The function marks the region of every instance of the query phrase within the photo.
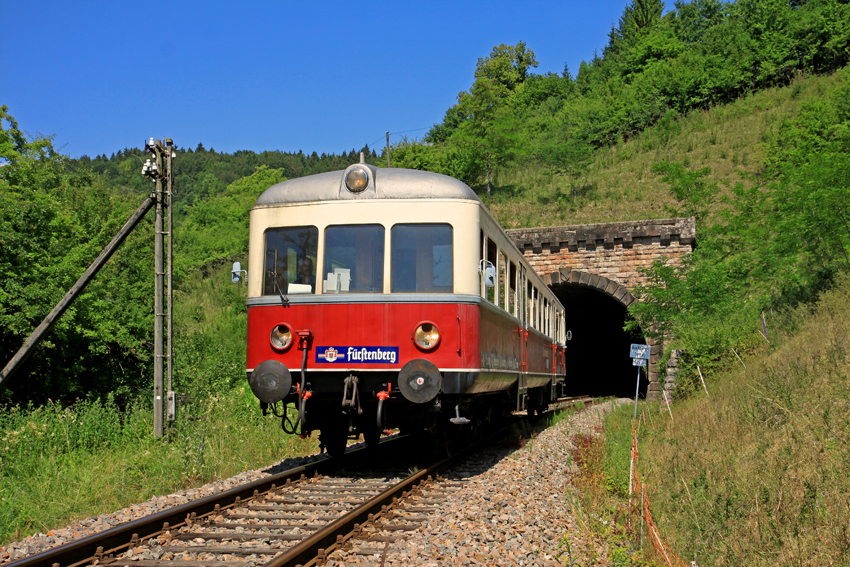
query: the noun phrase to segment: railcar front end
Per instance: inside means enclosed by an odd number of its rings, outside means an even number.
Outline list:
[[[494,411],[515,410],[518,398],[529,389],[558,382],[558,365],[552,340],[532,328],[531,339],[517,307],[513,316],[489,302],[481,287],[487,262],[482,260],[482,204],[467,186],[453,178],[431,173],[356,164],[343,171],[290,180],[269,188],[258,200],[250,219],[247,371],[249,384],[264,408],[282,416],[287,432],[321,430],[321,442],[332,453],[341,453],[348,438],[362,434],[370,445],[388,428],[440,431],[447,423],[481,425]],[[525,359],[541,342],[549,357]],[[502,273],[502,288],[507,290],[507,277]],[[298,411],[286,414],[289,403]]]

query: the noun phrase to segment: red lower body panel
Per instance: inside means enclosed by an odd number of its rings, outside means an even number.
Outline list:
[[[415,359],[427,359],[441,369],[480,369],[478,309],[477,305],[449,303],[351,303],[347,304],[315,304],[283,306],[253,306],[248,308],[247,370],[251,371],[261,362],[268,359],[279,360],[291,370],[300,370],[302,357],[296,336],[287,350],[279,351],[273,348],[270,341],[271,330],[278,324],[285,323],[294,331],[309,330],[313,333],[307,361],[308,370],[355,371],[399,370],[406,362]],[[430,322],[436,325],[442,337],[436,348],[426,351],[417,347],[413,340],[413,332],[421,322]],[[396,356],[382,354],[382,358],[358,355],[369,352],[370,347],[381,347],[398,350]],[[337,358],[329,363],[320,347],[333,347],[338,353],[340,347],[344,347],[343,358]]]

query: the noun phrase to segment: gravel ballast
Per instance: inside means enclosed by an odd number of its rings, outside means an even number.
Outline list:
[[[569,454],[574,447],[572,437],[578,434],[595,435],[604,415],[611,411],[612,405],[627,400],[614,400],[588,408],[539,433],[531,440],[494,446],[479,452],[463,463],[444,473],[446,479],[464,480],[464,489],[447,498],[439,514],[430,515],[425,523],[402,542],[389,546],[384,557],[385,565],[529,565],[548,566],[563,565],[569,556],[596,559],[595,564],[607,565],[608,548],[603,542],[594,540],[580,529],[570,503],[577,500],[573,480],[579,471]],[[322,458],[314,454],[308,457],[288,459],[270,468],[244,472],[231,478],[169,495],[154,497],[147,501],[115,512],[75,522],[67,527],[32,536],[0,548],[0,565],[85,537],[142,517]],[[376,559],[364,555],[353,563],[372,564]],[[352,557],[346,557],[343,562],[333,561],[328,564],[343,565],[352,564]]]
[[[540,432],[535,438],[524,442],[521,447],[493,447],[477,453],[466,462],[444,474],[448,480],[464,480],[464,489],[449,496],[440,506],[440,513],[428,516],[427,522],[403,542],[389,545],[385,557],[363,557],[358,563],[380,565],[382,558],[385,565],[441,566],[445,565],[532,566],[562,566],[580,558],[584,561],[591,559],[593,565],[608,565],[608,545],[580,530],[570,503],[579,499],[572,481],[580,471],[569,455],[574,448],[573,435],[597,435],[603,418],[616,405],[630,400],[620,399],[593,406]],[[358,564],[357,558],[348,557],[330,565]]]

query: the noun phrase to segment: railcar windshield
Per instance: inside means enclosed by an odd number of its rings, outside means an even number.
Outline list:
[[[300,227],[270,228],[265,232],[265,265],[263,287],[263,295],[307,293],[314,293],[316,280],[315,271],[318,242],[318,229],[313,226]]]
[[[397,224],[391,228],[391,290],[395,293],[453,293],[453,237],[451,224]]]
[[[326,228],[325,233],[323,270],[324,274],[323,293],[381,293],[383,289],[384,259],[384,240],[385,230],[382,225],[339,225]]]

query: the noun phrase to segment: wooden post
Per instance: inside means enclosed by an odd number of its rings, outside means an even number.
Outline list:
[[[668,399],[666,395],[666,390],[662,390],[663,398],[667,405],[669,413],[670,413],[671,421],[673,420],[673,416],[672,411],[669,400]]]
[[[702,384],[707,395],[709,395],[707,389],[704,379],[699,366],[697,366],[698,371]]]

